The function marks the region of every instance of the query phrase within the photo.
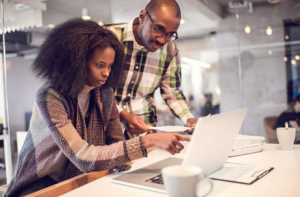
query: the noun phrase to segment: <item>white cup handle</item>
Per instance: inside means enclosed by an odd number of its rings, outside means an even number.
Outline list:
[[[200,197],[204,197],[211,193],[211,192],[213,189],[213,183],[211,179],[206,177],[205,177],[201,178],[201,179],[197,184],[196,191],[196,195],[199,189],[199,184],[203,181],[205,180],[206,181],[210,184],[210,189],[206,194],[202,196],[197,196]]]

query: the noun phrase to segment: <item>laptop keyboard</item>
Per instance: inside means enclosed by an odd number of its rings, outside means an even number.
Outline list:
[[[158,175],[146,180],[145,182],[149,182],[163,185],[162,175],[160,174]]]

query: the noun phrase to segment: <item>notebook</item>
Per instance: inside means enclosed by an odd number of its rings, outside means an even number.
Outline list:
[[[258,180],[267,174],[274,169],[273,167],[259,166],[253,165],[249,165],[233,163],[226,163],[221,169],[209,175],[208,177],[216,180],[227,181],[238,183],[247,184],[251,184]]]
[[[198,120],[185,155],[183,159],[171,157],[155,163],[140,169],[135,170],[112,179],[113,183],[121,184],[134,187],[165,193],[164,185],[161,179],[160,180],[161,169],[168,166],[181,164],[184,165],[195,165],[201,167],[206,176],[211,174],[222,168],[226,162],[228,156],[231,151],[236,137],[240,129],[248,109],[241,109],[235,111],[214,115]]]

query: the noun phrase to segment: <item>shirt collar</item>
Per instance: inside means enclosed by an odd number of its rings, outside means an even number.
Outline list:
[[[145,52],[150,52],[144,47],[146,46],[139,45],[135,39],[133,31],[133,24],[135,20],[138,20],[138,18],[135,18],[127,24],[125,26],[123,34],[123,41],[133,41],[133,47],[136,49],[141,50]]]

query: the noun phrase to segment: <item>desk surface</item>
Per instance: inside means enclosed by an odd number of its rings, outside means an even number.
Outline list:
[[[213,180],[214,186],[213,192],[208,196],[225,197],[241,197],[239,196],[248,197],[266,197],[270,196],[275,197],[293,197],[300,196],[300,189],[299,185],[300,179],[300,145],[295,145],[293,151],[281,151],[278,144],[265,144],[263,152],[230,158],[226,162],[230,162],[258,165],[270,166],[274,167],[274,170],[264,177],[251,185],[247,185]],[[64,197],[75,197],[88,196],[92,197],[107,196],[116,197],[123,196],[138,197],[142,196],[147,197],[166,197],[167,195],[146,190],[125,186],[113,183],[111,183],[112,178],[128,172],[121,172],[119,173],[114,173],[106,176],[61,196]],[[159,150],[155,149],[145,158],[134,161],[131,171],[145,166],[170,156],[170,154]],[[181,153],[176,156],[182,158],[184,153]]]

